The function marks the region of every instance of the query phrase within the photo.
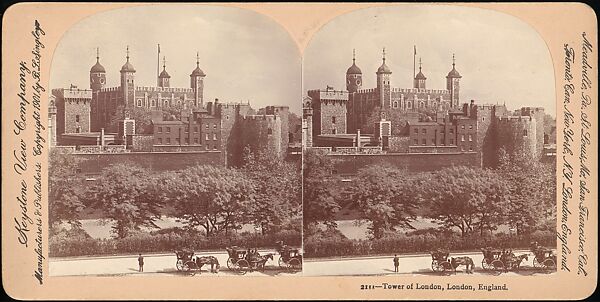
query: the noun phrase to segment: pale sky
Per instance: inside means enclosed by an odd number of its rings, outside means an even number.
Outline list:
[[[392,87],[411,88],[413,75],[413,45],[417,45],[417,73],[419,56],[423,63],[423,72],[427,78],[427,89],[445,89],[445,78],[452,67],[452,54],[456,53],[456,68],[461,74],[461,102],[468,102],[471,98],[484,103],[506,103],[508,109],[517,109],[523,106],[545,106],[545,112],[556,116],[554,74],[550,54],[545,43],[533,28],[516,18],[505,14],[483,9],[441,5],[405,5],[400,7],[389,7],[364,9],[340,16],[325,25],[313,37],[304,53],[304,90],[324,88],[328,85],[345,91],[345,72],[352,63],[352,49],[356,48],[357,64],[363,72],[363,88],[376,88],[376,70],[381,65],[382,47],[386,47],[386,62],[393,72],[391,82]]]
[[[130,61],[136,69],[136,86],[156,86],[157,44],[160,44],[162,69],[162,56],[166,56],[167,70],[171,77],[171,87],[190,87],[190,74],[196,66],[196,51],[200,54],[200,68],[206,73],[204,94],[207,101],[218,97],[221,102],[249,101],[255,110],[268,105],[288,105],[293,112],[300,113],[301,103],[301,59],[296,44],[282,27],[268,17],[246,10],[236,8],[179,4],[172,6],[148,6],[120,9],[97,14],[82,20],[65,33],[57,48],[53,58],[50,83],[51,88],[69,87],[71,83],[81,88],[89,88],[89,70],[96,62],[96,47],[100,47],[100,61],[107,71],[107,87],[119,86],[119,70],[126,60],[126,45],[130,50]]]

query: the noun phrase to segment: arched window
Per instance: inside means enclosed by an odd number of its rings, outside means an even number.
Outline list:
[[[393,104],[393,108],[398,108],[398,101],[394,101]]]

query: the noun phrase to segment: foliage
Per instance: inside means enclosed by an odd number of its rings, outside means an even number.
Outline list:
[[[385,236],[379,239],[359,240],[340,239],[335,237],[328,238],[320,237],[310,237],[304,240],[304,250],[306,258],[325,257],[338,257],[360,255],[375,255],[409,253],[428,253],[440,247],[447,249],[452,252],[465,251],[477,251],[481,248],[489,246],[500,248],[529,248],[531,242],[536,241],[543,246],[556,247],[556,235],[552,232],[539,232],[526,236],[515,237],[506,234],[502,234],[481,236],[477,234],[472,234],[466,237],[459,234],[435,233],[436,232],[415,235],[403,234],[396,234],[392,236]]]
[[[532,155],[524,152],[511,154],[504,153],[500,160],[499,172],[508,185],[510,193],[507,216],[509,224],[516,229],[517,234],[526,234],[542,227],[549,222],[551,224],[555,224],[556,214],[556,204],[555,200],[556,188],[556,171],[553,165],[546,163],[542,163],[534,159]]]
[[[446,228],[458,227],[463,237],[467,235],[477,227],[482,234],[485,230],[493,231],[504,217],[508,194],[508,189],[505,183],[491,170],[474,169],[467,167],[453,167],[443,169],[432,175],[430,179],[423,188],[422,198],[429,201],[430,210],[426,217],[440,220]]]
[[[281,227],[290,226],[294,228],[300,225],[298,222],[302,214],[302,206],[300,168],[299,163],[295,162],[287,162],[279,158],[275,153],[267,149],[262,149],[252,153],[249,148],[245,148],[244,153],[244,164],[242,168],[243,173],[252,180],[254,196],[253,202],[249,206],[248,212],[250,221],[261,230],[262,234],[277,232]]]
[[[160,252],[172,253],[176,250],[184,248],[191,249],[197,252],[222,249],[231,246],[235,246],[251,248],[274,248],[277,241],[283,240],[287,244],[293,246],[302,246],[300,231],[282,231],[277,233],[265,235],[244,232],[238,233],[232,233],[227,236],[220,236],[206,237],[203,233],[189,230],[173,229],[165,229],[155,232],[141,232],[125,238],[97,239],[86,237],[73,237],[51,236],[49,240],[49,251],[50,257],[60,257],[94,255],[106,255]]]
[[[207,238],[223,231],[227,234],[231,229],[239,229],[246,219],[245,214],[249,206],[254,200],[254,189],[251,181],[238,171],[224,167],[202,166],[198,165],[184,170],[178,173],[169,173],[163,175],[160,187],[162,192],[166,192],[166,198],[175,208],[175,216],[184,221],[187,227],[191,229],[200,226],[204,228]]]
[[[49,155],[49,186],[48,209],[49,226],[51,232],[56,231],[61,223],[65,222],[74,227],[80,226],[79,218],[80,214],[84,207],[80,197],[84,191],[80,183],[77,182],[77,177],[76,172],[79,162],[75,157],[62,153],[55,149],[51,149]]]
[[[393,230],[398,226],[412,228],[410,223],[415,217],[415,211],[418,205],[412,189],[411,181],[405,171],[389,166],[383,166],[375,165],[360,170],[356,181],[356,185],[353,187],[352,196],[356,203],[361,215],[361,219],[370,222],[369,229],[374,238],[381,238],[386,230]]]
[[[308,149],[304,151],[303,158],[303,217],[305,232],[309,230],[314,224],[322,223],[330,227],[336,227],[335,214],[340,210],[340,206],[338,202],[339,194],[336,190],[336,179],[331,176],[334,165],[333,161],[327,156],[318,154],[313,150]]]
[[[103,210],[106,214],[108,218],[115,221],[112,232],[118,238],[128,237],[131,231],[138,230],[143,226],[152,227],[156,227],[154,222],[160,215],[160,208],[162,204],[159,193],[153,185],[155,181],[154,177],[146,170],[139,167],[123,164],[119,164],[105,168],[99,178],[89,189],[88,195],[90,206]]]

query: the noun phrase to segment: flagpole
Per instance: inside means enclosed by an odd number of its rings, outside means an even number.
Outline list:
[[[156,73],[157,79],[157,86],[160,86],[159,76],[160,62],[160,44],[158,44],[157,62],[157,75]]]
[[[413,62],[413,80],[416,76],[416,45],[414,45],[414,49]]]

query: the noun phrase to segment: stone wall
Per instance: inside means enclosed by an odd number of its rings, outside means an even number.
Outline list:
[[[476,151],[466,153],[426,153],[419,154],[415,153],[403,154],[392,154],[370,155],[361,154],[353,155],[336,155],[330,154],[331,158],[335,161],[335,168],[338,174],[356,174],[359,169],[375,164],[390,165],[400,168],[404,168],[411,172],[425,172],[436,171],[447,167],[456,166],[462,166],[479,167]]]

